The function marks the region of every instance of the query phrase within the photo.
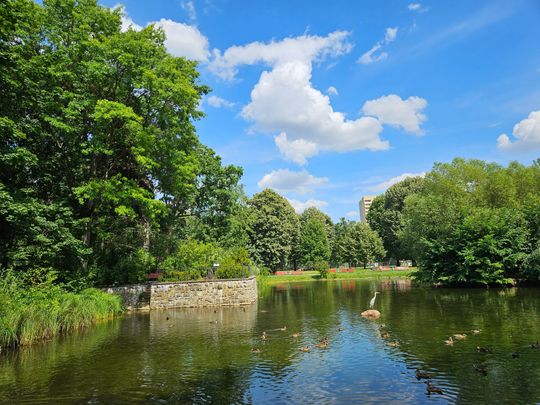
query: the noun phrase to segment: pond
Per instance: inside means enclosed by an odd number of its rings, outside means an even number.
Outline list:
[[[540,350],[530,347],[540,336],[540,290],[532,288],[495,289],[442,289],[414,288],[408,279],[342,280],[284,284],[265,288],[257,304],[245,308],[181,309],[127,315],[112,322],[100,324],[81,333],[19,350],[0,354],[0,402],[9,403],[300,403],[538,403],[540,399]],[[380,291],[375,306],[383,315],[377,322],[364,319],[359,314],[368,307],[374,291]],[[442,389],[443,394],[426,395],[426,384],[415,377],[416,368],[431,373],[433,385]],[[467,334],[466,338],[448,346],[444,341],[454,334]],[[325,337],[329,338],[327,349],[314,346]],[[490,348],[492,353],[478,352],[477,346]],[[399,342],[399,346],[391,347],[389,342]],[[309,346],[309,353],[299,350]]]

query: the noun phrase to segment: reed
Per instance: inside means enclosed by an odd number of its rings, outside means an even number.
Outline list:
[[[61,287],[52,285],[41,287],[25,288],[21,285],[11,281],[2,281],[0,285],[0,347],[10,347],[22,345],[28,345],[41,340],[49,339],[61,333],[68,333],[88,326],[101,320],[109,319],[122,312],[122,305],[119,297],[91,288],[78,292],[65,291]]]

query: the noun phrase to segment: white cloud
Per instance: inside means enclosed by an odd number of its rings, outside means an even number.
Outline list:
[[[410,3],[407,7],[409,10],[416,11],[420,9],[421,8],[421,4],[419,3]]]
[[[274,138],[275,143],[281,154],[285,159],[296,163],[300,165],[304,165],[307,163],[307,159],[318,154],[318,149],[315,143],[303,139],[299,139],[291,141],[288,141],[286,133],[283,132]]]
[[[384,60],[389,56],[386,52],[381,52],[378,54],[374,54],[382,48],[382,46],[393,42],[396,38],[398,30],[398,27],[388,27],[385,31],[385,36],[383,40],[379,41],[369,50],[362,55],[360,57],[356,62],[365,65]]]
[[[374,56],[372,55],[381,48],[381,45],[377,42],[370,50],[366,52],[359,58],[357,62],[365,65],[384,60],[389,56],[386,52],[382,52]]]
[[[378,192],[382,192],[389,188],[389,187],[406,179],[406,178],[415,177],[425,177],[426,173],[427,172],[422,172],[418,173],[404,173],[400,175],[370,187],[369,188],[370,191]]]
[[[426,120],[426,116],[422,112],[427,105],[427,101],[419,97],[410,97],[405,100],[394,94],[392,94],[365,102],[362,108],[362,112],[367,115],[377,117],[382,124],[386,124],[403,128],[406,132],[417,134],[422,134],[421,124]]]
[[[337,89],[333,86],[331,86],[327,88],[326,93],[329,95],[337,95],[339,94]]]
[[[319,209],[321,209],[328,205],[329,204],[325,201],[313,199],[310,199],[304,202],[294,199],[288,199],[289,203],[291,204],[295,211],[295,212],[299,214],[306,210],[307,208],[311,207],[315,207]]]
[[[235,103],[222,98],[214,95],[212,95],[207,98],[207,104],[215,108],[230,108],[234,107]]]
[[[162,20],[150,22],[146,25],[152,24],[163,29],[166,35],[165,45],[169,53],[175,56],[180,56],[197,61],[206,62],[210,56],[208,39],[195,26],[182,23],[167,19],[160,19]],[[130,28],[136,31],[141,31],[143,27],[135,23],[127,14],[124,5],[115,5],[111,9],[121,9],[122,13],[121,22],[122,22],[121,31],[124,32]]]
[[[349,33],[344,31],[336,31],[324,37],[312,35],[304,35],[267,43],[255,42],[240,46],[233,46],[223,52],[215,50],[213,59],[208,66],[212,72],[225,80],[234,80],[241,65],[266,64],[269,68],[262,72],[258,82],[251,91],[249,103],[242,108],[241,117],[253,124],[250,130],[273,135],[277,147],[284,158],[301,165],[306,164],[308,159],[322,152],[342,152],[360,150],[380,151],[389,149],[389,143],[381,139],[382,123],[375,117],[362,116],[347,118],[344,113],[334,110],[329,96],[314,87],[312,81],[313,65],[330,57],[336,57],[351,51],[352,45],[347,42]],[[398,27],[387,29],[382,43],[388,43],[396,38]],[[328,94],[337,93],[336,89],[332,87],[327,90]],[[408,124],[399,122],[404,127],[409,128]],[[391,117],[386,120],[391,123]]]
[[[160,27],[164,30],[166,35],[165,46],[170,53],[175,56],[181,56],[198,61],[207,61],[210,54],[208,39],[194,26],[163,18],[153,24]]]
[[[233,80],[238,71],[238,66],[264,63],[273,66],[280,65],[287,62],[295,61],[311,65],[311,61],[321,61],[329,57],[335,57],[351,52],[352,46],[347,40],[349,33],[345,31],[336,31],[324,37],[307,35],[291,38],[286,38],[280,41],[273,41],[269,43],[253,42],[243,46],[233,46],[227,49],[223,54],[218,50],[214,50],[214,58],[209,65],[209,70],[225,80]]]
[[[315,188],[324,185],[328,183],[328,178],[322,177],[316,177],[310,174],[306,171],[291,171],[287,169],[278,169],[266,174],[258,183],[259,189],[270,188],[278,192],[285,193],[290,192],[302,195],[313,192]]]
[[[398,29],[398,27],[388,27],[390,28],[386,28],[384,41],[385,43],[389,43],[394,41],[397,35]]]
[[[353,210],[354,211],[349,211],[346,213],[346,217],[355,219],[359,218],[359,211]]]
[[[284,157],[296,162],[302,162],[321,151],[381,150],[388,149],[389,145],[379,137],[382,127],[378,120],[370,117],[361,117],[355,120],[347,120],[344,114],[333,110],[328,97],[312,86],[311,79],[311,64],[295,61],[277,65],[272,71],[263,72],[259,81],[252,91],[250,103],[244,107],[241,114],[244,119],[254,122],[253,128],[259,131],[269,133],[282,132],[275,140]],[[285,147],[290,148],[290,153],[285,152]]]
[[[527,118],[514,125],[512,133],[515,138],[513,142],[507,134],[502,134],[497,138],[497,147],[504,150],[523,150],[540,149],[540,110],[531,112]]]
[[[185,10],[188,14],[188,17],[191,22],[195,22],[197,19],[197,15],[195,7],[193,1],[182,1],[181,4],[181,8]]]

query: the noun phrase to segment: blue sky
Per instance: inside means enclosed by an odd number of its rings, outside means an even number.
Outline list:
[[[123,1],[126,27],[137,29],[153,22],[161,26],[168,36],[167,48],[175,55],[188,57],[200,61],[201,81],[214,89],[200,106],[208,116],[195,124],[202,142],[214,148],[226,162],[244,167],[243,183],[249,196],[269,186],[287,197],[299,212],[308,205],[317,206],[334,218],[358,219],[358,202],[362,195],[377,195],[398,179],[429,171],[434,162],[449,161],[455,157],[478,158],[505,164],[512,160],[528,163],[540,156],[540,2],[535,0],[441,1],[274,1],[176,0]],[[113,8],[119,2],[106,0],[102,3]]]

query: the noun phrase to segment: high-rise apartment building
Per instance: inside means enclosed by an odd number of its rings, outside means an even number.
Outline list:
[[[367,222],[367,214],[372,203],[372,202],[376,196],[363,196],[359,202],[360,216],[361,221],[365,223]]]

